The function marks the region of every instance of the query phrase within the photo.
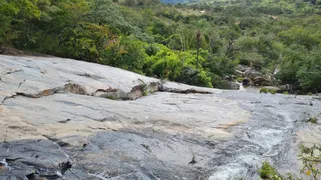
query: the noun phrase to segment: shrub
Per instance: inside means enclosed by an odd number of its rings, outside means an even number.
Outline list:
[[[308,178],[313,180],[317,180],[321,178],[321,172],[320,174],[319,164],[321,160],[321,155],[314,152],[320,152],[321,150],[321,146],[319,145],[314,144],[312,147],[308,147],[301,145],[300,148],[301,151],[299,157],[303,164],[303,169],[302,167],[301,173],[304,173]]]
[[[208,87],[213,87],[212,82],[212,80],[210,76],[203,70],[199,70],[192,67],[185,67],[182,71],[182,72],[181,76],[177,79],[177,81],[191,85],[201,86]]]
[[[117,100],[117,96],[113,95],[109,95],[105,97],[108,99],[113,100]]]
[[[243,77],[236,77],[236,81],[242,83],[244,79]]]
[[[272,94],[276,94],[277,91],[275,89],[271,89],[268,91]]]
[[[315,124],[316,124],[318,120],[316,117],[312,117],[307,121],[312,123]]]
[[[281,178],[278,174],[276,170],[267,162],[263,162],[263,164],[260,170],[259,171],[260,177],[264,179],[279,179],[281,180]]]
[[[260,93],[268,93],[269,91],[269,89],[267,88],[261,88],[260,91]]]
[[[148,87],[145,83],[140,87],[142,88],[143,96],[147,96],[148,94]]]
[[[300,145],[300,151],[299,158],[302,162],[303,167],[300,172],[300,173],[304,174],[307,178],[308,179],[315,180],[319,180],[320,178],[321,172],[319,166],[319,165],[321,161],[321,156],[319,152],[321,151],[321,146],[316,144],[315,144],[311,147],[307,147],[303,145]],[[296,177],[294,174],[288,173],[284,176],[279,174],[278,171],[267,162],[263,162],[262,166],[259,170],[259,174],[262,179],[269,180],[301,180],[301,178]]]
[[[276,89],[266,88],[268,87],[264,87],[260,89],[260,93],[267,93],[276,94],[277,92],[277,90]]]
[[[262,179],[267,180],[301,180],[297,178],[293,175],[294,174],[288,173],[283,176],[279,174],[275,168],[271,166],[268,162],[263,162],[263,164],[260,170],[259,169],[259,174]]]

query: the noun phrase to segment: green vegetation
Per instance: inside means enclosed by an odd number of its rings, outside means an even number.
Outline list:
[[[277,92],[277,90],[272,88],[270,88],[264,87],[260,89],[260,93],[267,93],[276,94]]]
[[[146,75],[201,86],[224,88],[229,86],[226,77],[234,74],[234,69],[237,64],[246,65],[256,69],[265,74],[271,74],[277,71],[276,78],[280,84],[290,84],[290,93],[297,92],[304,93],[321,91],[321,30],[321,23],[321,3],[317,1],[263,0],[251,1],[234,0],[224,1],[216,0],[189,4],[165,5],[156,0],[67,0],[63,1],[45,0],[18,0],[14,1],[0,0],[0,45],[10,46],[15,48],[109,65]]]
[[[144,83],[141,87],[143,95],[143,96],[147,96],[148,94],[148,86]]]
[[[299,178],[295,178],[293,174],[289,173],[288,173],[284,176],[280,175],[278,171],[267,162],[263,162],[261,169],[259,169],[259,174],[262,179],[267,180],[300,180]]]
[[[318,119],[316,117],[312,117],[308,119],[308,122],[315,124],[317,123]]]
[[[260,91],[260,93],[268,93],[269,91],[269,89],[265,88],[261,88]]]
[[[270,93],[272,94],[276,94],[277,91],[274,89],[270,89]]]
[[[263,162],[263,164],[260,170],[259,171],[260,177],[263,179],[271,179],[276,180],[280,179],[280,176],[279,176],[277,171],[267,162]]]
[[[321,177],[321,171],[320,167],[321,157],[320,151],[321,153],[321,146],[315,144],[311,147],[307,147],[303,145],[300,146],[300,155],[298,156],[300,161],[302,161],[303,166],[301,170],[301,174],[304,174],[308,179],[315,180],[319,180]],[[291,173],[287,173],[286,175],[280,175],[280,173],[273,167],[267,162],[263,162],[262,166],[259,170],[259,174],[262,179],[269,180],[302,180]]]
[[[314,144],[312,147],[307,147],[302,145],[300,146],[301,152],[300,156],[299,154],[299,158],[303,163],[303,167],[301,171],[301,173],[303,173],[311,179],[313,180],[317,180],[321,178],[321,171],[320,167],[321,157],[320,151],[321,153],[321,146],[319,145]]]
[[[117,100],[117,96],[115,95],[109,95],[105,97],[108,99],[113,100]]]

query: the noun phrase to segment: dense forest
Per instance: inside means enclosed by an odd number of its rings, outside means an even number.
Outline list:
[[[157,0],[14,0],[0,0],[0,45],[25,50],[109,65],[132,71],[149,76],[195,85],[220,88],[229,88],[231,81],[237,80],[241,81],[246,77],[236,73],[236,67],[245,67],[254,69],[266,76],[272,77],[273,85],[289,85],[291,92],[303,94],[321,92],[321,0],[232,0],[228,1],[212,0],[201,0],[197,3],[181,4],[166,4]]]

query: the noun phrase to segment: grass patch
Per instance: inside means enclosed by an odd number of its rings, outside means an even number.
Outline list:
[[[117,100],[117,97],[114,95],[109,95],[105,97],[108,99],[113,100]]]
[[[316,117],[312,117],[310,118],[309,118],[308,122],[315,124],[317,123],[318,119]]]
[[[277,92],[277,90],[276,89],[264,88],[266,87],[260,89],[260,93],[267,93],[276,94]]]
[[[270,89],[270,93],[272,94],[276,94],[277,91],[274,89]]]
[[[240,83],[242,83],[244,79],[243,77],[236,77],[236,81]]]
[[[148,96],[148,86],[144,83],[141,88],[142,88],[143,97],[144,96]]]
[[[270,91],[266,88],[261,88],[260,91],[260,93],[268,93]]]

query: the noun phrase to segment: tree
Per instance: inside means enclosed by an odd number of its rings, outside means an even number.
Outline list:
[[[5,0],[0,0],[0,20],[1,24],[0,29],[0,44],[8,42],[14,37],[14,32],[12,32],[11,26],[12,22],[16,19],[14,17],[19,13],[19,9],[18,8],[14,2],[9,2]]]
[[[196,52],[197,50],[196,57],[197,65],[198,67],[200,63],[199,62],[199,52],[201,45],[201,35],[202,37],[200,30],[197,30],[196,35]]]

